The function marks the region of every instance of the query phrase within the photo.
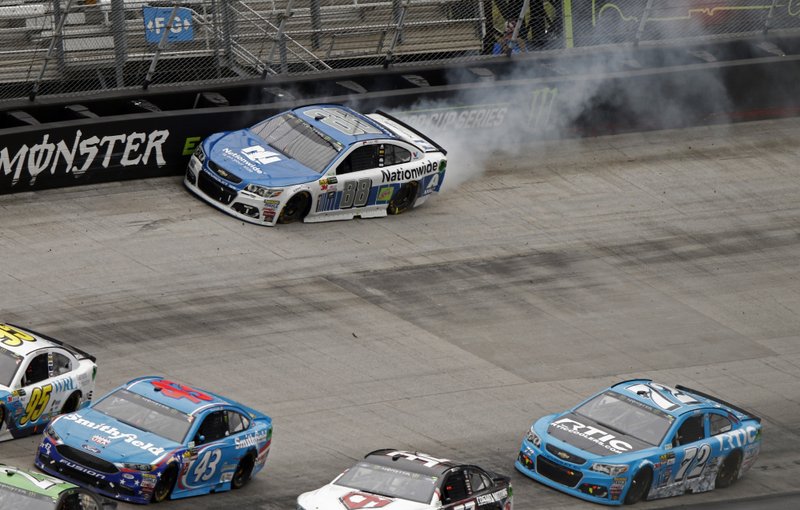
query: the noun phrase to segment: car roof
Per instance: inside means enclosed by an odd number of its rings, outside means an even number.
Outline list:
[[[215,394],[158,376],[146,376],[127,382],[122,388],[150,399],[156,402],[190,415],[207,408],[222,405],[229,405],[234,403]]]
[[[5,333],[0,338],[0,346],[17,355],[25,357],[32,352],[44,348],[57,347],[61,346],[34,332],[18,326],[4,323],[0,323],[0,329]],[[21,339],[18,345],[15,345],[9,335]]]
[[[436,458],[428,454],[419,452],[412,452],[394,449],[382,449],[371,452],[365,456],[365,460],[378,465],[390,467],[411,472],[434,476],[439,476],[451,469],[461,465],[448,459],[442,459]]]
[[[677,417],[687,413],[699,410],[718,409],[728,410],[727,406],[687,391],[683,389],[678,389],[647,379],[634,379],[620,382],[610,387],[609,389],[671,415]]]
[[[347,107],[336,104],[313,104],[292,109],[291,112],[328,136],[346,145],[369,140],[390,138],[395,139],[401,139],[396,135],[370,118]],[[325,122],[325,118],[330,118],[334,116],[348,124],[357,126],[361,132],[357,134],[348,134],[336,128]]]

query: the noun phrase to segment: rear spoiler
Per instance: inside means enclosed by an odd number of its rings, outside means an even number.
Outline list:
[[[697,395],[713,401],[728,407],[749,417],[749,418],[761,423],[761,418],[750,412],[740,407],[703,392],[680,385],[676,385],[676,389]]]
[[[440,145],[434,141],[429,137],[421,133],[406,123],[389,114],[382,110],[376,110],[375,113],[379,114],[385,117],[422,138],[433,146],[439,151],[446,156],[447,151]]]
[[[30,329],[21,327],[14,324],[9,323],[9,325],[27,332],[58,345],[73,353],[77,357],[91,360],[94,364],[96,361],[96,357],[84,351],[64,342]]]

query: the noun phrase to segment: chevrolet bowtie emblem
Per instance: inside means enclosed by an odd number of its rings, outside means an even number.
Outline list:
[[[563,459],[569,459],[569,457],[570,457],[568,453],[561,451],[560,450],[557,454],[557,456]]]

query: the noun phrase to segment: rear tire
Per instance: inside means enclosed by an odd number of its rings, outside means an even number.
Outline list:
[[[2,405],[0,405],[0,430],[2,430],[4,424],[5,416],[5,407]]]
[[[71,413],[76,411],[80,402],[80,392],[73,392],[65,402],[61,410],[60,414],[66,414]]]
[[[740,452],[736,451],[726,457],[719,468],[717,474],[715,481],[715,488],[726,488],[732,485],[736,481],[742,458]]]
[[[152,494],[151,501],[154,503],[162,502],[170,498],[173,489],[177,478],[177,469],[173,467],[170,467],[162,474],[155,487]]]
[[[291,198],[283,208],[279,214],[278,223],[286,224],[301,220],[307,215],[310,209],[311,202],[311,198],[309,194],[305,192],[300,192]]]
[[[625,504],[633,504],[645,498],[649,491],[653,476],[652,471],[646,467],[637,472],[632,480],[624,501]]]
[[[412,207],[417,197],[418,183],[414,181],[412,181],[401,186],[392,197],[387,207],[388,214],[397,215],[406,211]]]
[[[231,481],[231,489],[240,489],[250,480],[254,464],[253,455],[248,455],[240,461],[238,465]]]

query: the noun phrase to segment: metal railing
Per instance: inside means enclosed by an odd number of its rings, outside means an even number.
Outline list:
[[[180,1],[106,0],[0,0],[0,101],[46,95],[87,94],[99,90],[176,86],[191,82],[217,83],[276,75],[317,73],[335,69],[401,66],[410,62],[435,62],[477,59],[545,50],[569,51],[578,47],[605,45],[638,45],[646,43],[759,35],[777,30],[800,31],[800,0],[580,0],[333,0],[184,0]]]

